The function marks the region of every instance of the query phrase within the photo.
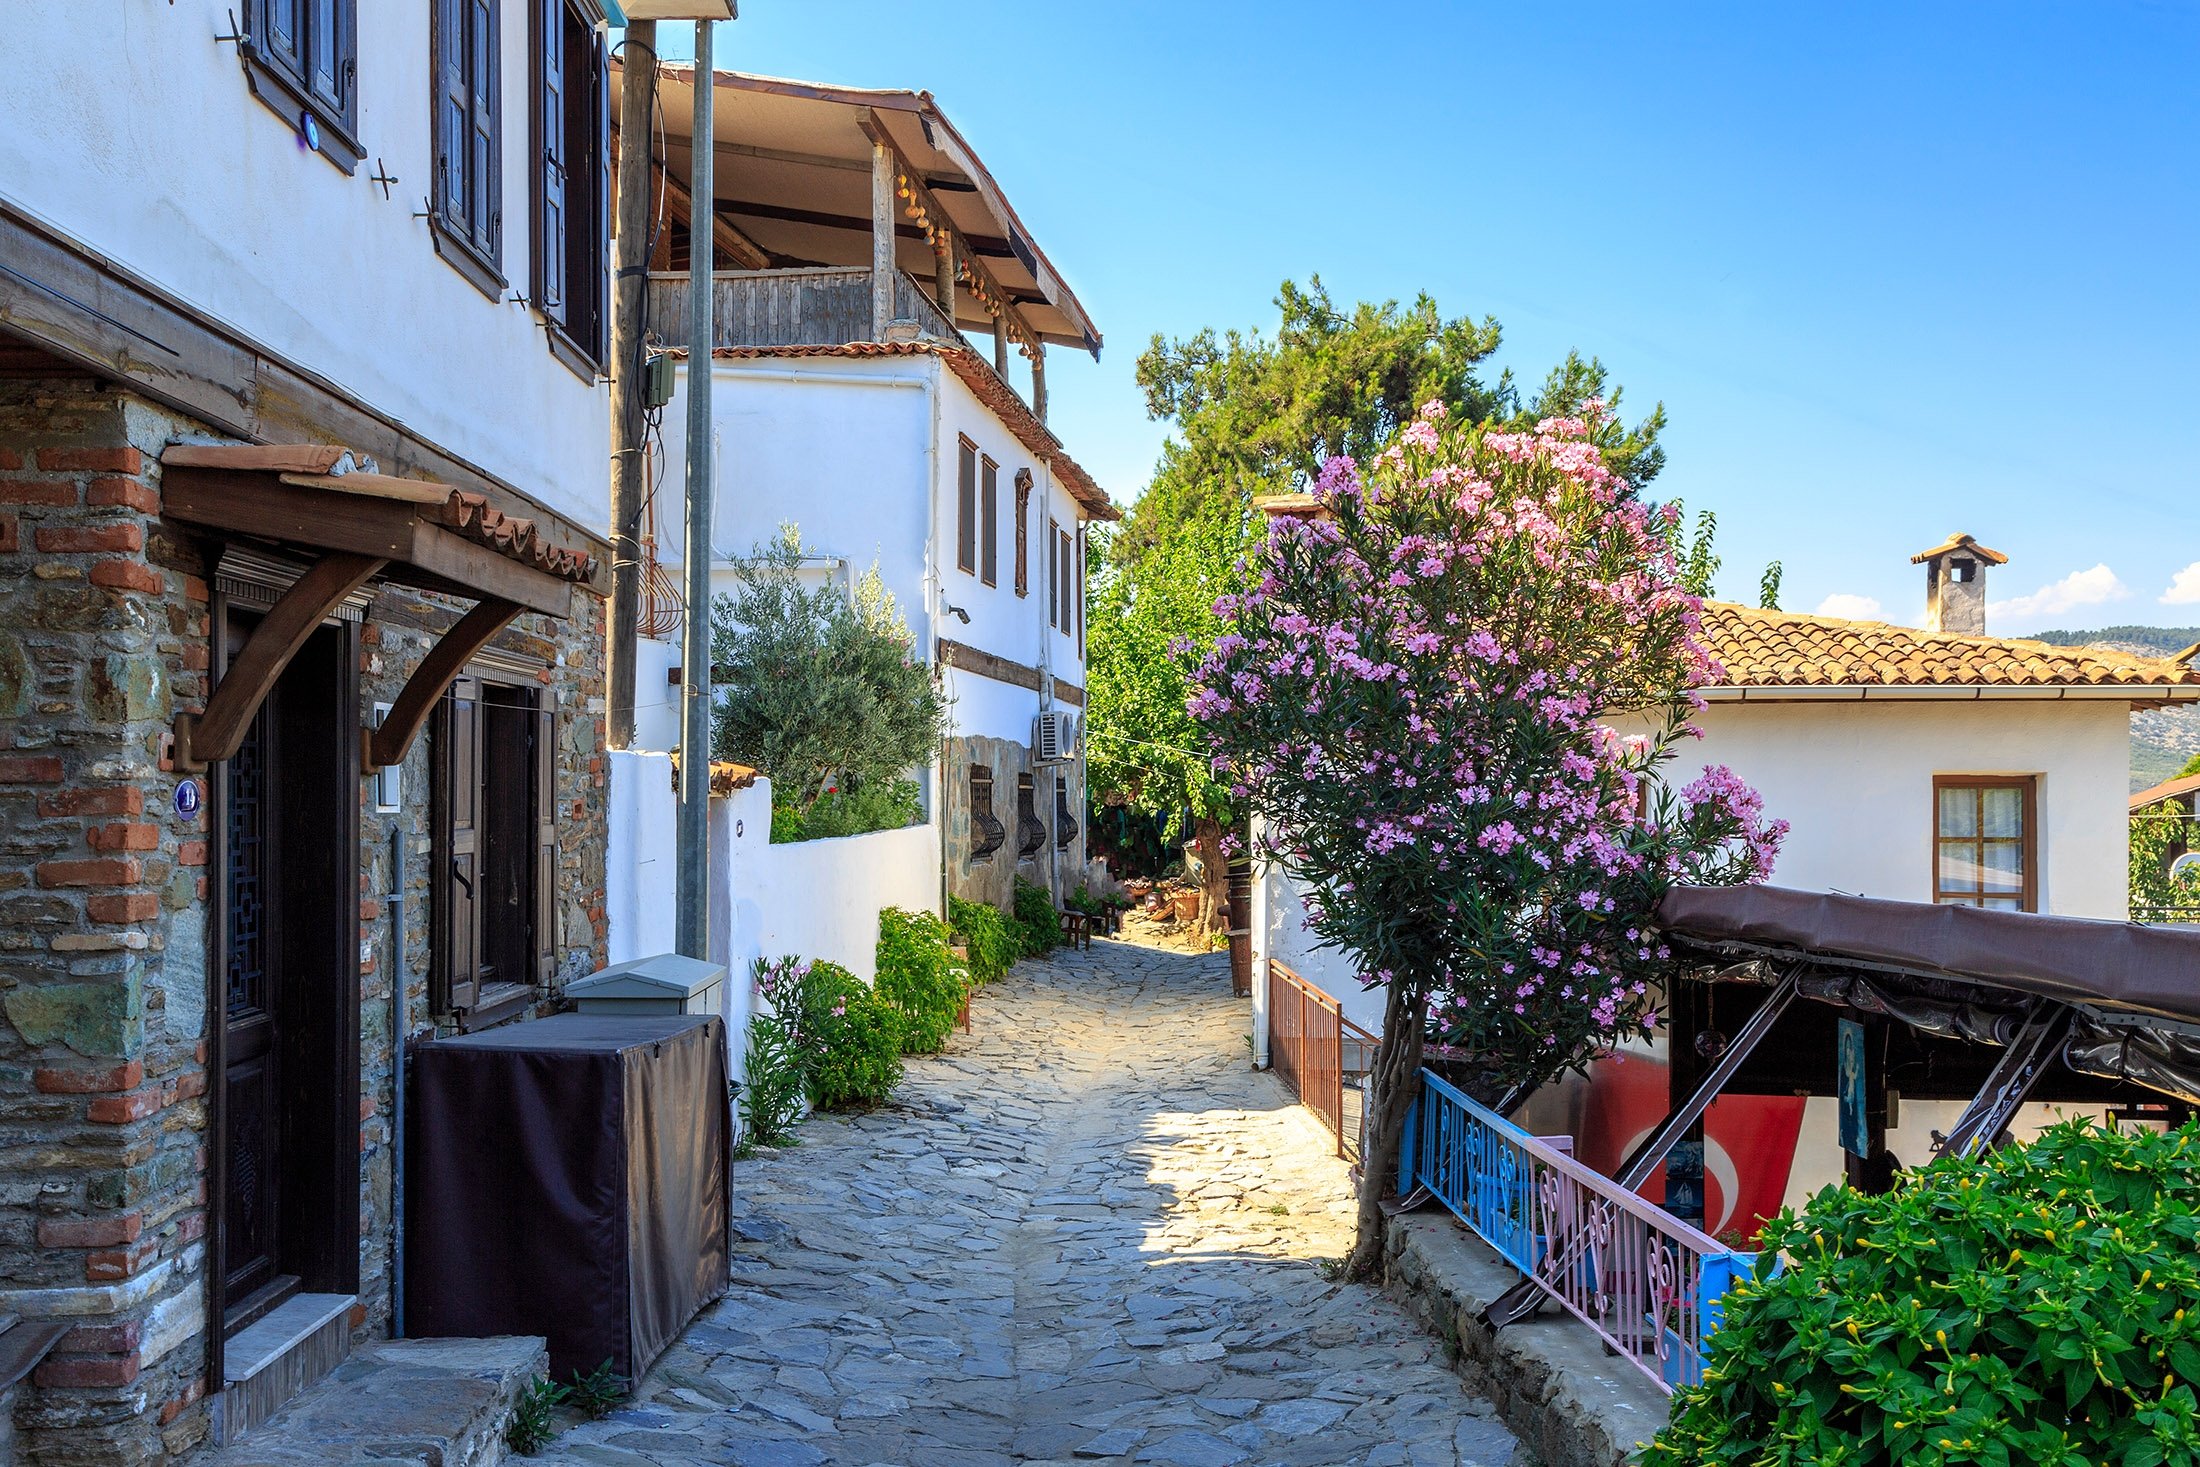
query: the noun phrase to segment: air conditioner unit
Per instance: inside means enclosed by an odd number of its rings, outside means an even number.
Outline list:
[[[1079,729],[1077,715],[1064,709],[1039,714],[1036,718],[1032,745],[1035,761],[1042,763],[1062,762],[1076,758]]]

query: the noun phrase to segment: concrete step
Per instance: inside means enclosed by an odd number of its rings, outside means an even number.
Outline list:
[[[199,1457],[192,1467],[471,1467],[498,1467],[506,1457],[504,1434],[516,1398],[533,1376],[549,1373],[545,1340],[533,1337],[384,1341],[357,1346],[345,1361],[243,1439]]]

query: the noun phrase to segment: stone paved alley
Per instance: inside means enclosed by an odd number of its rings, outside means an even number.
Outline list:
[[[1351,1233],[1350,1185],[1327,1132],[1272,1076],[1249,1069],[1244,1001],[1230,999],[1224,961],[1107,943],[1019,968],[975,1000],[973,1030],[939,1059],[913,1060],[895,1103],[873,1115],[814,1117],[795,1150],[736,1163],[734,1287],[669,1350],[625,1410],[568,1431],[537,1460],[611,1467],[707,1463],[755,1467],[986,1467],[1004,1463],[1321,1464],[1517,1467],[1524,1455],[1484,1401],[1465,1391],[1426,1332],[1374,1290],[1329,1281],[1321,1265],[1346,1253]]]

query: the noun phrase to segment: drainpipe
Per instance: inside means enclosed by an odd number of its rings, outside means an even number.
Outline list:
[[[404,1292],[405,1245],[404,1176],[406,1105],[406,1070],[409,1024],[407,993],[405,903],[405,827],[401,815],[391,832],[391,889],[386,900],[390,918],[391,1027],[393,1048],[392,1220],[393,1224],[391,1333],[394,1339],[405,1339]]]
[[[1052,670],[1055,628],[1044,619],[1039,619],[1040,653],[1038,664],[1040,674],[1039,713],[1043,717],[1054,710],[1054,676]],[[1052,532],[1052,493],[1056,478],[1050,462],[1043,462],[1045,491],[1040,513],[1034,516],[1035,521],[1051,527],[1040,532],[1046,536],[1047,577],[1051,585],[1058,579],[1058,555]],[[1062,900],[1058,836],[1058,829],[1049,821],[1047,844],[1051,894],[1058,906]],[[1035,804],[1042,809],[1055,798],[1051,780],[1059,775],[1058,769],[1049,768],[1050,787],[1043,792],[1035,791]],[[1060,585],[1054,599],[1058,613],[1061,597],[1067,594],[1067,585]]]
[[[943,700],[946,693],[946,676],[939,659],[941,608],[944,599],[942,582],[940,523],[942,495],[940,443],[944,364],[934,356],[924,380],[927,391],[929,417],[926,468],[928,511],[928,537],[925,549],[925,577],[928,595],[926,664],[941,678]],[[933,773],[931,820],[939,836],[939,916],[947,918],[950,880],[947,849],[948,737],[944,732],[938,743]]]

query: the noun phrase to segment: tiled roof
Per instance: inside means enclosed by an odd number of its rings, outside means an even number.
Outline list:
[[[1886,688],[2007,689],[2095,688],[2190,689],[2189,697],[2200,700],[2200,670],[2171,659],[2145,659],[2031,641],[1937,634],[1887,624],[1760,609],[1715,602],[1704,605],[1703,622],[1707,643],[1726,668],[1726,676],[1706,689]]]
[[[1954,551],[1967,549],[1973,554],[1993,565],[2007,564],[2008,557],[2004,554],[1979,544],[1973,537],[1961,533],[1952,535],[1938,545],[1914,555],[1911,559],[1912,564],[1919,564]]]
[[[2130,807],[2134,812],[2195,794],[2200,794],[2200,774],[2172,778],[2130,796]]]
[[[1046,462],[1056,476],[1094,520],[1118,520],[1121,515],[1102,488],[1068,454],[1059,439],[1041,422],[983,358],[963,345],[935,340],[865,341],[826,345],[798,345],[715,348],[711,354],[717,359],[940,357],[1032,454]],[[676,350],[673,355],[684,358],[685,352]]]

